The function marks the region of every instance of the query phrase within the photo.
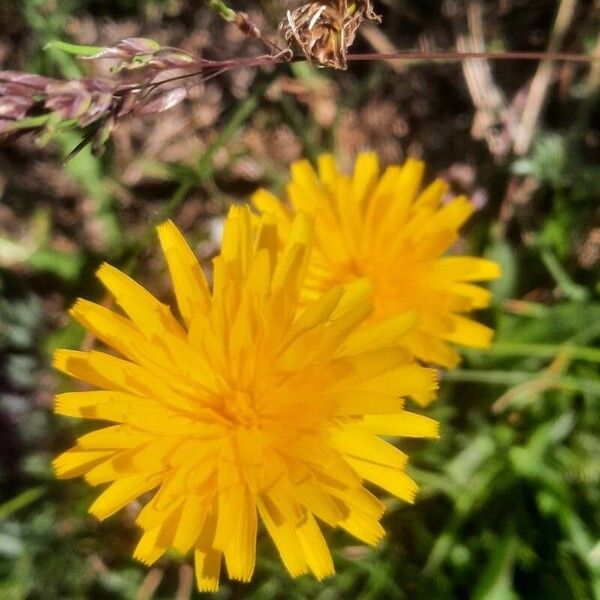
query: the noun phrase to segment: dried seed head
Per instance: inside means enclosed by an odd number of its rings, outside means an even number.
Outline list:
[[[158,42],[143,38],[127,38],[86,58],[90,60],[115,59],[120,62],[111,69],[112,78],[84,78],[73,80],[60,80],[14,71],[0,71],[0,144],[29,132],[36,132],[43,141],[50,139],[57,130],[57,126],[79,129],[83,134],[82,142],[73,151],[73,155],[90,143],[94,153],[99,153],[103,145],[122,119],[130,114],[141,117],[169,110],[187,97],[187,88],[182,86],[164,88],[160,86],[173,80],[167,76],[175,71],[183,74],[173,79],[186,78],[186,73],[203,74],[213,63],[176,48],[162,47]],[[219,71],[213,68],[211,73]]]
[[[346,60],[348,48],[352,45],[357,31],[362,22],[366,20],[381,22],[380,17],[374,12],[371,0],[318,0],[305,3],[293,12],[288,11],[286,19],[281,23],[280,28],[287,43],[295,41],[299,46],[309,61],[315,61],[321,66],[327,66],[339,69],[346,69],[347,65]]]

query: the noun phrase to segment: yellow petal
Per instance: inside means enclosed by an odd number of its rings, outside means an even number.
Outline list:
[[[377,544],[386,533],[379,521],[384,511],[384,505],[372,494],[362,487],[361,488],[349,490],[340,490],[333,488],[329,490],[331,494],[337,497],[340,504],[344,506],[347,516],[338,525],[343,528],[354,536],[368,544],[373,545]]]
[[[53,356],[53,367],[58,370],[66,374],[84,381],[89,384],[110,389],[115,389],[111,381],[102,373],[93,368],[89,364],[89,353],[77,351],[58,349]]]
[[[313,233],[313,222],[305,215],[301,213],[296,216],[293,222],[289,239],[280,257],[274,272],[272,282],[273,289],[286,289],[295,293],[298,291],[306,270],[307,263],[307,259],[309,255],[308,248],[311,242]]]
[[[256,506],[248,490],[242,488],[238,488],[225,495],[227,499],[225,503],[219,502],[219,518],[214,543],[215,547],[224,550],[225,559],[229,576],[233,579],[249,582],[254,571],[256,550],[257,520]],[[227,539],[222,536],[231,534]]]
[[[363,487],[358,487],[351,489],[342,489],[334,487],[326,487],[330,494],[338,499],[345,505],[347,509],[366,515],[375,520],[379,520],[384,513],[385,505],[375,496]]]
[[[361,480],[355,469],[351,466],[349,460],[336,452],[333,459],[321,464],[311,466],[313,474],[317,482],[326,486],[340,490],[357,490],[360,486]]]
[[[425,407],[427,406],[436,399],[436,394],[435,390],[427,390],[429,391],[417,392],[413,392],[410,397],[420,406]]]
[[[219,583],[222,558],[222,552],[212,549],[207,550],[195,550],[195,574],[197,586],[200,592],[216,592],[219,587]]]
[[[366,415],[355,425],[367,430],[376,435],[409,437],[428,438],[435,438],[439,437],[439,423],[425,416],[403,411],[402,413],[394,415]]]
[[[158,560],[163,555],[166,550],[167,549],[159,544],[159,536],[161,532],[162,525],[161,525],[143,534],[133,553],[133,557],[149,567]]]
[[[397,181],[393,202],[382,223],[382,229],[379,240],[389,239],[388,240],[394,239],[393,231],[403,224],[406,220],[409,214],[411,205],[420,186],[423,177],[425,166],[423,162],[415,159],[409,158],[401,168]]]
[[[245,275],[248,271],[250,256],[252,249],[252,230],[250,210],[246,205],[232,205],[230,209],[224,225],[223,236],[221,247],[221,257],[234,277],[239,277]]]
[[[406,465],[407,459],[407,455],[391,444],[376,436],[368,433],[358,428],[349,425],[333,428],[330,432],[330,443],[347,458],[351,457],[358,460],[372,463],[378,465],[383,465],[392,468],[401,469]]]
[[[463,196],[459,196],[446,204],[438,211],[433,220],[432,225],[435,227],[438,223],[444,227],[458,230],[474,212],[474,207],[473,203]]]
[[[371,463],[364,461],[355,459],[347,456],[347,460],[360,476],[385,490],[395,496],[410,503],[414,502],[418,488],[415,482],[404,472],[398,469]]]
[[[269,248],[257,248],[255,252],[255,257],[248,276],[248,291],[246,296],[248,304],[252,307],[249,318],[250,327],[254,326],[253,333],[257,324],[253,319],[257,311],[262,311],[268,304],[268,299],[271,289],[271,274],[274,261]]]
[[[77,441],[77,447],[84,450],[115,450],[130,449],[152,440],[152,437],[147,434],[137,431],[126,425],[114,425],[107,427],[92,431],[79,437]]]
[[[404,401],[395,394],[384,394],[363,390],[359,390],[349,391],[341,391],[325,396],[335,401],[337,405],[334,415],[339,416],[361,416],[367,414],[375,414],[388,415],[400,412],[404,406]]]
[[[457,281],[484,281],[496,279],[501,276],[500,266],[495,262],[487,259],[464,256],[451,256],[438,259],[433,266],[435,276],[442,277]]]
[[[219,586],[219,582],[222,558],[222,553],[213,547],[213,543],[217,522],[216,504],[214,503],[206,515],[197,540],[195,546],[195,571],[197,586],[200,591],[216,591]]]
[[[298,335],[315,327],[325,322],[332,314],[339,303],[341,298],[344,293],[344,288],[339,286],[322,295],[319,299],[312,302],[299,314],[286,338],[286,345],[292,342]]]
[[[357,511],[352,510],[347,518],[340,522],[340,526],[358,539],[370,545],[374,546],[378,544],[385,534],[385,530],[379,521],[373,517]]]
[[[170,333],[175,336],[184,337],[183,331],[171,313],[169,307],[161,303],[151,294],[127,275],[105,262],[97,271],[97,276],[112,294],[117,302],[145,335],[149,337],[157,336],[159,338],[165,332]]]
[[[467,310],[478,309],[485,308],[489,306],[491,299],[491,292],[487,289],[479,286],[466,283],[453,283],[446,286],[448,290],[452,293],[470,300],[471,306],[469,306]],[[462,312],[459,308],[457,312]]]
[[[448,228],[432,234],[418,242],[415,246],[413,252],[413,256],[416,263],[431,261],[436,259],[450,248],[457,241],[458,237],[456,230]]]
[[[73,392],[60,394],[55,397],[55,412],[62,415],[92,419],[98,419],[119,422],[126,422],[131,412],[137,407],[146,409],[151,406],[155,408],[161,405],[155,401],[126,393],[113,391],[89,391],[87,392]]]
[[[449,185],[443,179],[436,179],[421,192],[415,201],[414,206],[415,210],[425,208],[432,208],[434,209],[438,207],[441,200],[448,191]]]
[[[296,528],[288,521],[283,521],[276,523],[273,517],[269,505],[263,501],[260,497],[257,501],[257,506],[262,520],[280,555],[282,561],[292,577],[297,577],[308,572],[308,567],[304,553],[296,532]]]
[[[310,213],[315,209],[316,199],[320,191],[320,185],[316,174],[308,160],[302,160],[292,163],[290,170],[292,182],[288,187],[288,194],[296,210]]]
[[[488,348],[491,344],[494,333],[492,329],[465,317],[453,315],[452,319],[454,326],[454,330],[444,335],[444,338],[455,343],[466,346],[478,348]]]
[[[136,473],[163,473],[168,467],[169,454],[181,441],[180,437],[163,440],[159,438],[149,438],[151,440],[130,449],[115,453],[113,457],[103,462],[89,471],[86,475],[86,480],[94,485]]]
[[[389,216],[389,212],[395,204],[394,197],[398,182],[401,172],[401,168],[397,166],[386,167],[386,169],[364,210],[365,214],[363,236],[361,247],[361,251],[364,255],[372,252],[376,252],[375,247],[382,239],[381,232],[382,226]]]
[[[322,520],[331,526],[335,526],[339,521],[344,519],[348,513],[343,510],[343,506],[338,503],[319,485],[312,479],[308,479],[296,485],[298,497],[304,506]]]
[[[183,503],[179,521],[173,541],[173,547],[177,549],[180,553],[184,554],[194,545],[200,534],[208,508],[199,496],[190,495],[186,497]]]
[[[182,375],[205,387],[210,387],[213,381],[212,373],[207,372],[205,364],[201,357],[195,357],[194,368],[190,369],[188,362],[181,358],[190,355],[190,348],[177,336],[164,332],[159,339],[155,338],[151,341],[129,320],[120,316],[106,308],[80,299],[70,310],[71,315],[106,344],[119,352],[129,359],[167,380],[176,381],[181,379]]]
[[[360,382],[374,378],[404,363],[409,362],[410,358],[405,350],[398,348],[386,348],[379,350],[367,352],[350,356],[345,356],[331,363],[330,367],[338,382],[339,386],[346,388],[347,384]]]
[[[262,493],[261,497],[264,505],[269,508],[271,517],[278,526],[286,520],[295,526],[299,523],[302,522],[306,515],[306,510],[299,502],[295,495],[295,488],[292,486],[287,478],[282,478]]]
[[[460,360],[460,356],[447,344],[442,340],[430,334],[417,330],[413,330],[407,336],[406,343],[412,355],[424,362],[433,363],[450,369],[456,367]]]
[[[339,224],[344,242],[351,256],[355,256],[360,246],[363,219],[362,208],[360,202],[361,198],[354,195],[352,187],[352,181],[345,177],[339,177],[335,196],[337,199],[337,209],[335,213],[335,217]],[[361,185],[359,182],[358,187],[359,194]],[[322,230],[318,230],[321,235]]]
[[[339,177],[339,173],[337,168],[335,159],[332,154],[327,153],[319,155],[318,160],[318,170],[319,178],[326,186],[333,187]]]
[[[363,152],[358,155],[354,169],[352,181],[352,195],[354,203],[359,207],[363,207],[375,188],[379,174],[379,161],[376,153],[372,152]]]
[[[207,282],[195,256],[185,239],[173,222],[167,221],[157,228],[159,238],[166,258],[178,303],[179,310],[188,327],[191,322],[194,311],[208,312],[211,300]]]
[[[371,391],[377,394],[391,394],[395,396],[413,396],[416,394],[425,394],[437,390],[437,372],[432,369],[425,368],[413,363],[401,366],[361,383],[358,387],[364,391]]]
[[[382,348],[398,346],[406,333],[416,326],[418,322],[418,311],[411,310],[380,321],[374,324],[367,324],[363,327],[354,331],[345,342],[341,350],[343,354],[348,355],[375,350]]]
[[[76,477],[82,475],[95,466],[113,454],[113,451],[81,451],[76,447],[60,455],[53,461],[53,466],[58,478],[64,479]]]
[[[180,512],[184,499],[179,498],[169,503],[162,502],[159,504],[160,499],[164,486],[161,486],[157,492],[147,504],[140,511],[136,519],[136,524],[146,531],[150,531],[159,526],[176,511]],[[203,523],[198,524],[200,528]]]
[[[291,225],[292,219],[286,210],[284,205],[278,198],[268,191],[264,189],[258,189],[251,197],[251,204],[261,213],[273,215],[279,227],[286,228],[281,231],[282,235],[288,232]],[[283,235],[282,239],[286,239]]]
[[[326,542],[321,531],[314,518],[309,514],[303,524],[297,528],[297,534],[308,566],[315,576],[319,581],[334,573],[334,568],[332,559]]]
[[[344,313],[339,315],[328,323],[324,330],[319,346],[317,357],[330,356],[345,342],[347,337],[352,334],[359,325],[365,321],[372,311],[372,306],[367,303],[358,303]],[[339,355],[347,355],[344,349],[340,349]]]
[[[141,397],[160,397],[165,402],[173,407],[188,410],[197,409],[197,403],[194,399],[197,394],[192,387],[187,388],[186,382],[171,379],[167,381],[148,370],[135,364],[104,353],[95,351],[85,352],[66,350],[57,350],[53,358],[53,364],[56,369],[91,384],[108,390],[128,392]],[[169,387],[171,385],[179,389],[177,392]]]
[[[150,365],[154,369],[159,368],[166,358],[157,345],[149,344],[137,327],[128,319],[117,314],[107,308],[79,298],[69,311],[71,316],[110,347],[116,350],[124,356],[139,363]]]
[[[99,495],[89,509],[90,513],[100,520],[104,519],[111,515],[122,508],[142,494],[156,487],[160,483],[160,479],[157,475],[151,476],[145,474],[141,475],[135,475],[122,478],[114,482],[105,490]]]
[[[336,318],[346,312],[352,307],[357,304],[371,303],[371,297],[373,290],[373,284],[368,278],[361,278],[344,284],[343,289],[343,294],[336,308],[332,314],[332,318]]]

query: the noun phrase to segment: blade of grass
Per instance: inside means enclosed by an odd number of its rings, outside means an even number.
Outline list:
[[[586,288],[575,283],[567,273],[554,253],[545,247],[540,254],[542,260],[548,271],[566,297],[575,302],[586,302],[589,298],[589,294]]]
[[[533,381],[536,377],[536,373],[520,371],[482,370],[469,370],[456,369],[445,373],[441,376],[444,380],[506,386],[510,386],[517,385]],[[562,390],[600,395],[600,383],[583,378],[565,375],[545,375],[548,379],[549,387]]]
[[[45,45],[44,50],[55,49],[65,52],[71,55],[80,56],[93,56],[100,53],[103,49],[102,47],[79,45],[58,40],[54,40],[49,42]]]
[[[18,511],[33,503],[42,497],[47,492],[43,486],[31,488],[21,493],[0,505],[0,520],[6,519]]]
[[[551,344],[531,343],[509,342],[499,342],[493,344],[489,349],[478,351],[469,351],[469,354],[487,355],[505,357],[503,356],[548,358],[552,358],[559,354],[564,354],[574,360],[579,360],[593,362],[600,362],[600,349],[589,347],[580,347],[567,344]]]
[[[441,566],[446,559],[455,541],[460,529],[474,507],[485,499],[486,495],[492,493],[492,484],[497,475],[502,471],[503,465],[498,460],[490,459],[464,489],[463,493],[458,496],[454,506],[454,510],[448,523],[435,542],[424,567],[424,574],[431,574]]]
[[[498,544],[492,553],[489,561],[475,587],[471,600],[508,600],[516,597],[512,585],[511,578],[518,542],[516,538],[512,535],[507,535],[498,541]]]

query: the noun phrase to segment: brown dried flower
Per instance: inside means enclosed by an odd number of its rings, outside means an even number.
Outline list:
[[[353,44],[358,27],[366,20],[380,22],[381,18],[374,12],[371,0],[315,0],[304,4],[292,12],[288,11],[286,19],[280,24],[280,29],[287,43],[294,41],[298,44],[308,60],[317,62],[321,66],[327,66],[339,69],[347,69],[347,50]]]

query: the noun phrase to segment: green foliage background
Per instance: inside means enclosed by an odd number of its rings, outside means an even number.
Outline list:
[[[600,190],[598,72],[566,66],[550,84],[548,103],[528,155],[498,157],[468,134],[473,111],[458,64],[411,64],[402,74],[379,62],[340,74],[297,65],[259,73],[245,92],[230,94],[231,78],[222,78],[223,106],[199,153],[182,159],[141,159],[141,167],[153,183],[123,193],[117,141],[101,159],[84,152],[63,167],[72,203],[88,202],[87,216],[77,214],[69,226],[60,218],[59,198],[32,196],[22,177],[36,177],[38,160],[55,166],[78,142],[75,134],[62,135],[47,148],[36,148],[31,140],[0,150],[2,208],[0,224],[0,599],[188,599],[191,573],[185,558],[171,554],[150,571],[129,558],[136,539],[135,506],[100,525],[85,513],[95,492],[79,481],[55,482],[49,463],[87,426],[51,414],[51,394],[66,385],[48,368],[52,348],[81,346],[83,334],[63,313],[77,295],[102,299],[92,273],[103,259],[127,269],[168,299],[162,261],[156,256],[152,227],[167,216],[184,221],[189,239],[201,248],[209,242],[209,224],[233,200],[244,200],[259,183],[280,192],[287,178],[286,167],[263,155],[264,174],[259,181],[245,181],[236,169],[253,154],[246,134],[284,124],[305,156],[314,157],[322,149],[343,153],[344,116],[355,115],[357,124],[369,117],[361,109],[370,102],[391,100],[407,118],[408,134],[386,133],[403,154],[417,150],[428,161],[431,175],[459,164],[470,168],[486,201],[469,226],[462,250],[491,257],[501,262],[505,277],[493,285],[494,305],[482,318],[497,329],[496,341],[490,352],[465,352],[462,367],[443,376],[440,399],[428,412],[442,423],[441,441],[409,444],[412,474],[423,487],[414,507],[389,501],[384,524],[390,535],[377,549],[365,548],[342,534],[329,532],[338,574],[320,584],[307,577],[292,582],[284,572],[269,540],[260,539],[257,571],[251,585],[223,584],[217,598],[422,599],[600,599],[600,239]],[[124,20],[136,23],[141,33],[169,27],[182,39],[194,27],[219,28],[221,24],[197,2],[146,0],[25,0],[0,6],[0,65],[69,78],[81,75],[83,66],[57,50],[42,51],[48,41],[72,38],[74,18],[88,15],[96,24]],[[496,48],[545,49],[558,3],[550,1],[523,2],[485,2],[490,41]],[[452,44],[453,30],[439,0],[381,3],[384,35],[399,47],[410,47],[424,34],[444,48]],[[336,116],[327,127],[314,116],[314,107],[287,93],[272,98],[266,91],[282,75],[311,91],[337,85]],[[599,14],[580,5],[566,42],[574,51],[589,52],[598,44]],[[536,64],[512,64],[494,66],[500,88],[513,99],[534,75]],[[275,23],[284,11],[278,2],[231,3],[264,16],[263,24]],[[101,244],[88,244],[77,228],[82,218],[92,219]],[[185,200],[203,207],[193,219],[185,216]],[[261,53],[237,40],[230,52]],[[214,43],[219,58],[226,49]]]

